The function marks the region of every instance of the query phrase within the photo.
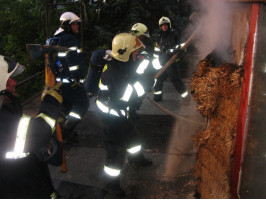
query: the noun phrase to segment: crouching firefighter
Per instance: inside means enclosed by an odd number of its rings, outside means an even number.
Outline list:
[[[52,185],[47,163],[59,166],[62,162],[62,144],[57,141],[53,134],[60,109],[62,98],[59,92],[60,84],[49,90],[43,97],[38,113],[36,117],[30,117],[23,115],[19,99],[6,89],[7,82],[10,76],[15,76],[21,73],[25,69],[22,65],[4,56],[0,56],[0,183],[1,187],[0,198],[13,199],[19,198],[28,199],[32,198],[36,199],[55,198],[56,194]]]
[[[77,15],[71,12],[66,12],[61,15],[60,20],[60,26],[58,30],[54,34],[58,41],[55,43],[59,46],[69,48],[65,51],[59,51],[56,56],[56,68],[53,72],[55,73],[56,78],[56,82],[63,82],[62,88],[62,92],[64,100],[62,107],[63,112],[66,117],[65,123],[63,125],[63,135],[64,139],[73,137],[73,132],[77,124],[80,123],[82,118],[87,111],[89,106],[89,102],[87,96],[84,86],[85,76],[86,67],[80,42],[77,38],[79,31],[79,24],[81,20]],[[51,41],[52,45],[54,43]]]
[[[103,171],[104,171],[104,191],[107,198],[122,198],[125,194],[120,185],[120,176],[122,168],[125,162],[126,156],[129,164],[133,164],[139,166],[144,166],[151,165],[152,161],[144,157],[143,151],[138,134],[138,132],[135,126],[130,119],[130,113],[129,111],[132,104],[135,105],[136,99],[145,94],[144,89],[136,79],[136,75],[133,58],[133,53],[144,47],[140,40],[135,36],[129,33],[121,33],[114,37],[112,44],[112,60],[105,65],[100,81],[99,86],[100,90],[99,95],[95,102],[97,106],[104,125],[104,141],[106,152],[106,159]]]

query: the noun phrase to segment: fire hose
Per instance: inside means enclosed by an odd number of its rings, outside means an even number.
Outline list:
[[[196,124],[202,125],[205,123],[195,121],[187,118],[185,117],[180,116],[166,109],[157,103],[152,99],[148,96],[147,95],[147,99],[155,106],[160,110],[173,117],[177,119],[185,120],[186,121]]]
[[[178,52],[172,56],[165,65],[161,68],[159,72],[156,73],[155,78],[156,79],[158,79],[165,71],[178,57],[180,53],[181,52]],[[185,41],[185,43],[181,48],[181,50],[183,50],[187,48],[192,42],[195,37],[196,37],[197,31],[198,30],[194,31],[190,37]]]

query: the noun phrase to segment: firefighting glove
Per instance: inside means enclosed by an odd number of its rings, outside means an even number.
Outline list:
[[[172,55],[175,53],[175,49],[167,49],[166,52],[166,54],[171,56]]]
[[[63,102],[63,98],[62,97],[60,87],[61,89],[62,83],[63,82],[58,82],[55,86],[50,89],[47,87],[46,86],[42,94],[41,99],[42,101],[46,95],[49,95],[53,97],[61,104]]]

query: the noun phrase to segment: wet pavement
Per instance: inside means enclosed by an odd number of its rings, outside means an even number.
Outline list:
[[[141,135],[144,149],[144,154],[153,160],[153,165],[142,168],[138,168],[131,166],[126,163],[122,171],[121,180],[122,187],[126,193],[126,198],[133,199],[163,199],[194,198],[197,186],[193,171],[195,163],[195,149],[193,145],[192,137],[194,133],[202,124],[198,124],[203,121],[196,112],[193,100],[190,106],[183,106],[182,101],[178,94],[170,83],[166,82],[164,88],[164,100],[159,104],[179,116],[191,119],[198,123],[194,124],[181,118],[174,118],[159,110],[146,98],[139,110],[136,125]],[[60,167],[49,166],[54,187],[63,198],[74,198],[99,199],[104,198],[102,191],[102,170],[105,158],[105,150],[103,146],[101,122],[97,113],[93,97],[90,101],[90,107],[81,124],[76,128],[77,134],[75,141],[65,145],[64,148],[66,156],[67,172],[62,174]],[[34,109],[38,107],[37,103],[32,102],[31,105],[24,106],[24,112],[28,114],[32,114]],[[151,97],[153,95],[147,94]]]

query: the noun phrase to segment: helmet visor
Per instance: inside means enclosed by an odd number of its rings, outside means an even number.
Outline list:
[[[11,75],[11,77],[14,77],[22,73],[25,69],[25,67],[24,66],[19,64],[18,62],[17,65],[16,69]]]
[[[148,29],[143,35],[146,37],[150,38],[150,35]]]

